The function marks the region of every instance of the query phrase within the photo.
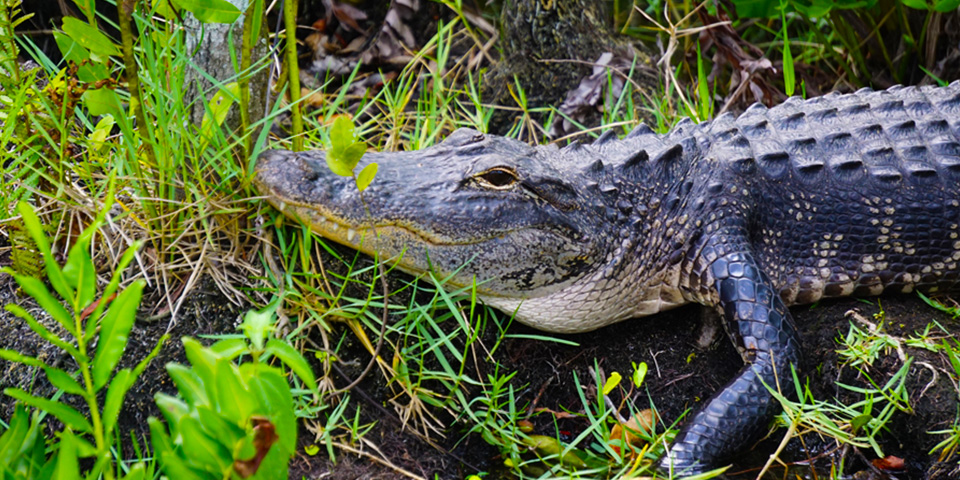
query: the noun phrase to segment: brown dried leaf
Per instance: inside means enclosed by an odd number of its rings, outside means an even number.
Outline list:
[[[256,453],[253,458],[246,460],[239,460],[235,461],[233,467],[235,472],[243,478],[248,478],[256,473],[263,459],[268,454],[269,450],[279,439],[274,424],[265,417],[255,416],[250,418],[254,426],[254,438],[253,442]]]

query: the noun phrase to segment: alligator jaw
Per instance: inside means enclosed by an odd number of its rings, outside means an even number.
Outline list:
[[[478,294],[485,298],[535,298],[550,294],[572,283],[596,266],[597,253],[591,250],[595,246],[579,232],[589,230],[568,219],[581,213],[562,211],[518,187],[511,190],[484,188],[473,180],[474,172],[484,172],[491,168],[482,162],[502,162],[500,157],[479,156],[476,161],[449,161],[449,155],[457,146],[445,143],[423,151],[367,154],[361,163],[378,162],[379,175],[361,196],[352,178],[333,175],[327,167],[323,151],[293,152],[278,150],[264,152],[258,160],[254,184],[271,204],[286,215],[303,223],[322,236],[379,258],[396,260],[399,269],[416,274],[432,271],[456,288],[478,284]],[[497,138],[494,148],[530,155],[533,150],[519,142]],[[510,156],[505,156],[502,161],[509,164]],[[530,161],[531,168],[540,165]]]

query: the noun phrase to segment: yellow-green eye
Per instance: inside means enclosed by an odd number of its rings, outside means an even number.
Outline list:
[[[508,189],[518,182],[518,178],[514,172],[504,167],[497,167],[478,174],[475,177],[481,185],[489,188],[498,189]]]

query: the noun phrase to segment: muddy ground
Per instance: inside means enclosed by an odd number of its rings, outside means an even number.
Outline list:
[[[732,344],[723,336],[705,349],[696,345],[702,318],[699,307],[690,306],[643,319],[625,322],[586,334],[563,336],[578,347],[525,339],[507,339],[496,355],[503,368],[519,372],[512,382],[516,389],[518,408],[533,403],[541,409],[582,411],[581,401],[574,383],[574,373],[592,390],[589,368],[597,364],[608,373],[616,371],[629,375],[632,362],[646,362],[650,367],[644,390],[632,398],[643,409],[652,397],[664,419],[672,421],[688,408],[695,408],[737,373],[742,363]],[[390,406],[385,408],[388,392],[380,375],[371,375],[354,393],[354,398],[364,398],[361,421],[378,423],[367,436],[387,456],[390,463],[425,478],[458,479],[480,472],[492,472],[487,478],[502,478],[502,457],[477,435],[464,437],[464,425],[451,425],[445,438],[437,438],[437,449],[404,429]],[[957,418],[958,394],[947,372],[951,369],[943,356],[921,349],[907,348],[907,353],[916,358],[907,384],[915,414],[897,413],[880,440],[885,454],[904,458],[907,467],[891,478],[944,480],[960,478],[956,460],[938,464],[929,449],[944,438],[926,433],[949,428]],[[129,395],[121,423],[123,430],[133,430],[141,439],[146,430],[146,417],[158,414],[152,398],[156,391],[174,392],[162,366],[171,361],[185,363],[179,337],[232,333],[243,309],[228,303],[208,281],[192,292],[171,333],[172,339]],[[836,352],[838,335],[847,332],[850,320],[844,313],[854,309],[870,320],[879,309],[875,298],[872,305],[853,298],[791,309],[802,334],[805,351],[804,371],[815,396],[822,399],[860,400],[837,387],[837,381],[853,385],[866,385],[855,368],[841,366]],[[334,465],[322,451],[314,457],[301,453],[292,461],[291,478],[366,479],[399,479],[398,471],[342,451]],[[910,295],[880,299],[886,318],[886,332],[897,337],[916,336],[934,319],[952,332],[960,332],[960,323]],[[11,348],[58,364],[56,351],[40,343],[23,322],[4,311],[0,313],[0,348]],[[830,444],[807,434],[803,444],[793,440],[782,457],[798,463],[815,456],[816,474],[807,467],[794,467],[793,472],[805,478],[824,474],[841,456]],[[0,372],[0,388],[22,386],[42,396],[51,394],[44,377],[31,370],[5,363]],[[732,471],[746,472],[733,478],[753,478],[780,441],[783,429],[741,456]],[[136,325],[126,359],[141,359],[167,328],[167,320]],[[859,478],[887,478],[872,475],[868,463],[876,457],[870,450],[846,450],[846,474],[858,473]],[[895,351],[882,355],[870,373],[881,384],[902,366]],[[16,302],[37,313],[27,300],[16,295],[11,277],[0,273],[0,304]],[[343,352],[344,370],[352,377],[370,357],[357,345]],[[554,426],[550,414],[531,415],[536,433],[552,434]],[[584,419],[560,419],[560,428],[574,437],[587,426]],[[13,402],[3,400],[0,415],[8,419]],[[301,428],[302,445],[313,443],[314,437]],[[510,333],[540,334],[515,324]],[[783,468],[774,468],[768,478],[785,478]],[[0,256],[0,265],[7,265],[7,259]],[[485,335],[493,339],[492,327]],[[347,382],[337,377],[340,387]]]

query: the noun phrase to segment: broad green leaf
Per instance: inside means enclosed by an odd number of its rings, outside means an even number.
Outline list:
[[[86,62],[91,56],[89,51],[62,32],[54,30],[53,35],[58,47],[62,54],[65,61],[73,61],[75,64],[80,65],[77,71],[77,75],[80,80],[87,83],[93,83],[110,77],[110,71],[107,64],[95,62]]]
[[[222,414],[213,410],[207,406],[200,406],[196,408],[196,414],[204,430],[210,434],[212,438],[216,438],[221,443],[228,446],[233,446],[244,437],[245,433],[244,429],[239,425],[227,418]]]
[[[77,348],[63,340],[49,331],[46,327],[41,324],[27,311],[18,305],[14,304],[6,304],[5,309],[25,320],[30,328],[39,336],[46,341],[57,346],[70,354],[73,358],[79,362],[89,362],[88,357],[80,353]]]
[[[850,420],[850,422],[853,432],[857,432],[861,428],[869,423],[873,418],[869,413],[865,413],[855,417]]]
[[[234,82],[226,85],[213,95],[207,106],[201,125],[201,137],[208,141],[212,140],[214,129],[222,126],[231,107],[239,97],[239,87],[238,83]]]
[[[90,148],[98,149],[105,142],[116,122],[112,115],[104,115],[97,123],[92,132],[87,136]]]
[[[114,90],[106,87],[88,90],[82,95],[81,99],[91,115],[97,116],[110,114],[113,115],[123,115],[123,110],[121,100]]]
[[[343,115],[341,115],[336,117],[329,133],[331,145],[331,149],[335,148],[339,146],[345,147],[352,144],[356,141],[355,134],[355,128],[353,123],[350,119]]]
[[[206,348],[196,340],[189,337],[183,337],[182,341],[187,359],[191,363],[192,369],[199,378],[206,389],[208,397],[212,398],[215,379],[214,371],[218,356],[213,352]]]
[[[183,445],[182,451],[188,459],[190,465],[221,476],[232,468],[233,460],[231,451],[218,441],[208,436],[203,430],[198,420],[191,416],[186,416],[181,419],[180,425],[181,437]]]
[[[86,308],[92,302],[97,290],[97,278],[92,259],[89,254],[88,250],[89,244],[89,239],[86,241],[79,241],[70,249],[67,261],[64,265],[62,270],[65,278],[70,286],[75,289],[77,295],[76,304],[80,310]]]
[[[53,297],[41,281],[32,277],[14,274],[14,278],[23,290],[25,292],[36,300],[39,305],[66,330],[76,337],[77,333],[75,327],[73,318],[60,302]]]
[[[62,370],[51,367],[43,368],[51,384],[67,393],[75,395],[83,395],[85,392],[84,388],[69,374]]]
[[[250,341],[253,345],[254,349],[258,351],[263,350],[265,343],[265,339],[269,336],[273,329],[273,325],[275,321],[274,315],[278,302],[273,302],[263,309],[258,311],[252,310],[247,311],[244,317],[244,321],[239,328]]]
[[[353,171],[359,162],[359,161],[366,152],[367,148],[366,144],[362,142],[356,142],[347,146],[344,151],[342,160],[344,164],[349,166],[351,171]]]
[[[207,393],[203,383],[193,369],[175,363],[171,363],[166,366],[167,373],[172,379],[180,394],[186,402],[192,405],[210,405],[211,403],[207,396]]]
[[[604,384],[602,391],[603,395],[608,395],[612,390],[618,386],[622,379],[622,376],[614,370]]]
[[[34,396],[20,389],[14,388],[7,388],[2,391],[7,395],[28,405],[46,412],[54,416],[66,425],[80,432],[87,433],[92,433],[93,429],[87,418],[71,407],[64,404],[43,398]]]
[[[108,436],[107,443],[112,443],[111,438],[119,417],[120,411],[126,394],[133,385],[136,378],[130,369],[121,369],[115,374],[108,387],[104,402],[102,414],[103,427]]]
[[[314,391],[318,388],[314,374],[310,366],[300,352],[284,341],[276,339],[271,339],[267,343],[264,353],[275,356],[291,369],[307,386],[309,390]]]
[[[14,461],[31,447],[28,443],[28,436],[31,430],[31,423],[30,415],[22,404],[16,405],[14,413],[10,419],[7,428],[0,437],[0,470],[4,466],[8,466],[12,465]]]
[[[292,406],[293,402],[292,392],[286,379],[278,369],[262,364],[249,363],[241,365],[241,374],[248,379],[250,390],[258,399],[263,408],[266,408],[269,417],[276,427],[276,432],[280,439],[279,445],[283,447],[286,452],[293,453],[296,447],[297,435],[297,423]]]
[[[142,245],[142,241],[137,241],[127,248],[116,267],[110,281],[100,297],[106,299],[110,298],[117,290],[122,274],[133,259],[136,253]],[[107,301],[102,301],[96,308],[90,318],[95,319],[99,319],[107,305]],[[92,330],[86,337],[87,339],[92,338]],[[113,196],[108,193],[108,198]]]
[[[960,4],[960,0],[934,0],[934,10],[941,13],[947,13],[957,9]]]
[[[231,360],[249,351],[247,341],[241,338],[229,338],[220,340],[208,347],[217,354],[221,358]]]
[[[24,226],[29,232],[44,260],[45,269],[48,279],[56,292],[65,300],[69,301],[74,297],[74,293],[65,280],[59,265],[52,255],[52,251],[50,245],[39,220],[32,207],[28,202],[20,201],[17,207],[18,212],[21,216]],[[69,332],[73,328],[68,328]]]
[[[59,450],[57,454],[57,464],[55,474],[52,480],[76,480],[81,478],[77,453],[76,438],[72,432],[66,430],[61,437],[59,444]]]
[[[231,3],[225,0],[172,0],[172,3],[190,12],[202,23],[221,23],[228,24],[232,23],[241,15],[241,11]]]
[[[120,360],[128,341],[128,335],[135,321],[137,309],[140,303],[144,284],[144,280],[137,280],[117,296],[104,317],[101,326],[99,341],[94,359],[92,372],[95,390],[99,391],[108,381],[113,370]]]
[[[149,417],[148,422],[151,434],[151,441],[154,450],[154,454],[163,470],[167,475],[167,478],[179,480],[203,480],[207,477],[189,468],[180,456],[177,455],[170,436],[160,421],[153,417]]]
[[[219,411],[226,416],[239,424],[243,424],[256,407],[250,401],[250,393],[247,389],[236,365],[227,360],[223,359],[216,364],[216,380],[215,389]]]
[[[78,43],[87,49],[93,54],[103,57],[116,56],[120,55],[120,51],[117,45],[97,28],[81,20],[74,17],[63,17],[63,31]]]
[[[639,364],[633,363],[634,370],[632,376],[632,380],[635,386],[638,388],[642,385],[648,371],[648,366],[645,361]]]
[[[378,163],[370,163],[364,167],[358,175],[356,181],[358,189],[362,192],[366,189],[373,180],[378,170]]]
[[[155,396],[155,402],[164,417],[170,426],[170,434],[175,437],[179,434],[179,427],[181,419],[190,414],[190,407],[178,398],[158,392]]]

